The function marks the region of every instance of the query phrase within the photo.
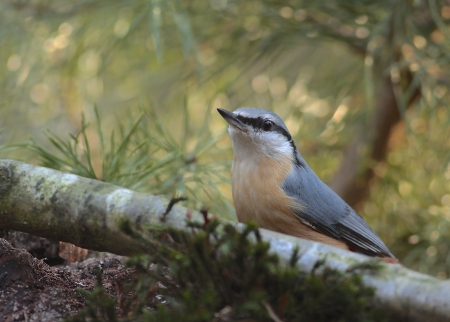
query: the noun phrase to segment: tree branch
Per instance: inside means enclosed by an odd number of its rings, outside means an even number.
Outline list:
[[[169,202],[165,198],[142,194],[106,183],[27,164],[17,161],[0,159],[0,228],[18,230],[53,239],[69,242],[85,248],[125,255],[150,251],[138,238],[131,237],[121,229],[124,218],[135,230],[154,229],[166,225],[186,230],[186,218],[203,223],[203,216],[197,212],[191,212],[180,206],[175,205],[169,213],[162,219]],[[365,284],[376,289],[377,304],[390,311],[396,318],[411,321],[433,320],[438,321],[450,319],[450,303],[447,298],[450,293],[450,281],[444,281],[406,269],[400,266],[380,263],[381,270],[362,275]],[[374,259],[329,246],[261,229],[262,238],[271,243],[271,250],[279,256],[282,262],[289,263],[292,253],[296,247],[300,247],[300,254],[297,264],[301,269],[307,272],[312,270],[317,261],[325,258],[325,265],[343,272]]]

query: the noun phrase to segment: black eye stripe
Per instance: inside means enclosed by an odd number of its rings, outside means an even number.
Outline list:
[[[292,138],[288,131],[287,131],[282,127],[278,125],[274,124],[273,123],[272,131],[279,133],[283,135],[287,138],[288,141],[291,141],[292,139]]]
[[[242,122],[247,125],[250,125],[255,128],[261,128],[263,120],[260,118],[250,118],[244,117],[240,115],[238,115],[237,118]]]
[[[268,119],[258,118],[253,118],[245,117],[241,115],[238,115],[237,118],[242,122],[247,125],[249,125],[256,129],[261,130],[263,129],[263,125],[265,120],[267,120]],[[268,120],[272,122],[272,126],[270,130],[272,132],[276,132],[281,134],[286,137],[288,141],[292,141],[292,138],[288,131],[286,130],[282,127],[274,123],[274,122],[270,120]]]

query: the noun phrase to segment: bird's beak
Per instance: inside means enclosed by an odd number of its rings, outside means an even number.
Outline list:
[[[236,117],[236,115],[229,111],[222,109],[218,108],[217,110],[220,114],[227,122],[229,125],[240,130],[244,132],[248,132],[247,126]]]

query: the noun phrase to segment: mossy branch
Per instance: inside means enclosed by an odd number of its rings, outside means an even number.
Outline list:
[[[162,230],[166,227],[190,231],[194,228],[187,226],[187,219],[200,224],[204,222],[204,218],[199,212],[192,212],[176,204],[164,218],[169,201],[164,198],[135,192],[106,183],[16,161],[0,159],[0,228],[22,231],[53,239],[69,242],[85,248],[125,255],[140,253],[151,253],[160,241],[139,238],[139,233],[130,234],[129,231],[144,233],[148,230]],[[450,304],[447,297],[450,292],[450,283],[397,266],[379,263],[380,269],[368,273],[364,270],[363,280],[365,284],[375,288],[378,305],[393,313],[396,317],[410,321],[421,321],[426,320],[441,321],[450,319]],[[337,249],[330,246],[276,233],[261,229],[260,234],[262,239],[270,243],[270,248],[287,266],[292,260],[292,253],[299,247],[297,266],[307,272],[313,270],[317,262],[323,260],[324,266],[342,271],[353,270],[359,265],[362,271],[372,260],[365,256]]]

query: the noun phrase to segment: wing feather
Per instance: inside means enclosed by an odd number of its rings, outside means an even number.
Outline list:
[[[308,223],[316,230],[324,234],[344,242],[359,252],[370,256],[389,257],[394,257],[389,250],[377,235],[361,217],[343,200],[316,176],[299,154],[297,154],[298,164],[294,170],[290,172],[283,183],[282,187],[285,192],[302,206],[297,209],[292,209],[302,220]]]

